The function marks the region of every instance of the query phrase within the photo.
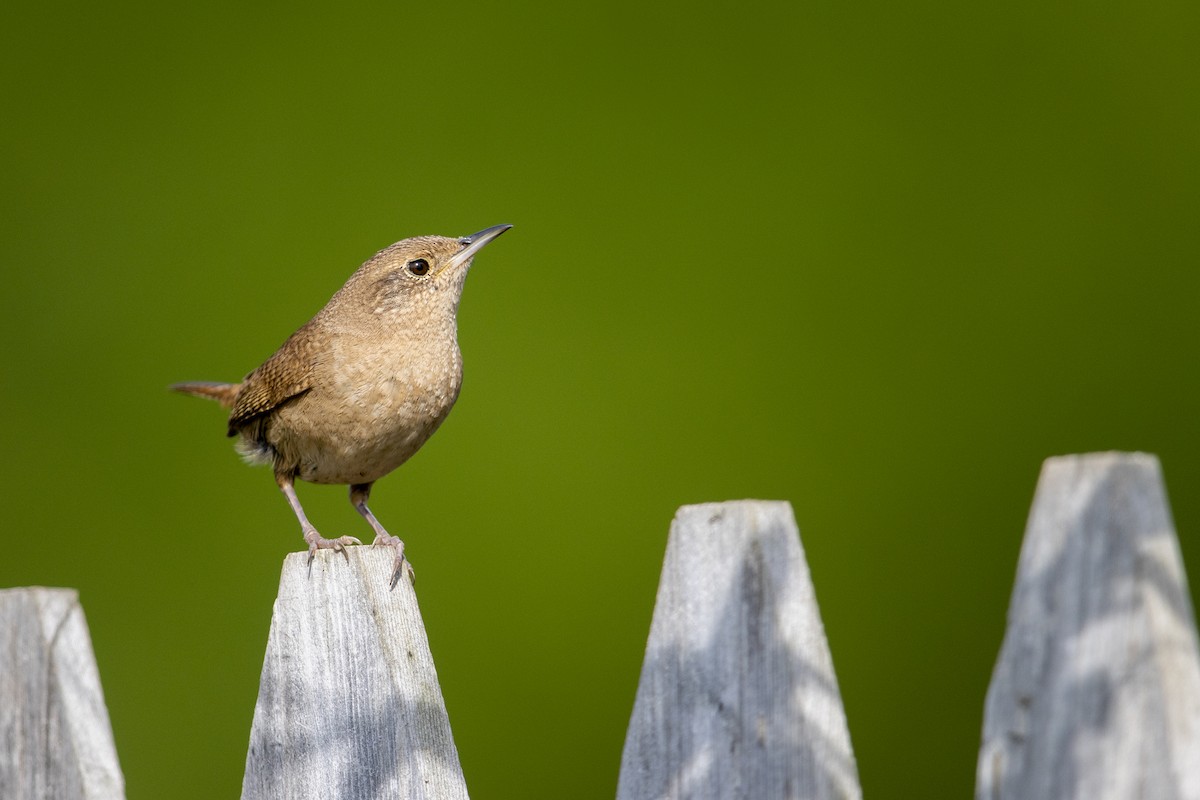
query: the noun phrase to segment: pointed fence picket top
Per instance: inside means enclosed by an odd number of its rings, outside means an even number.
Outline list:
[[[124,785],[86,621],[75,589],[30,587],[0,590],[0,798],[7,800],[124,800]]]
[[[976,800],[1113,800],[1131,798],[1200,800],[1200,652],[1184,570],[1157,459],[1147,454],[1102,453],[1048,459],[1043,467],[1022,548],[1005,638],[987,695],[982,745],[977,770]]]
[[[621,765],[617,800],[752,798],[860,799],[861,793],[841,698],[791,505],[784,502],[742,501],[682,507],[672,524],[644,662]]]
[[[243,783],[242,800],[364,800],[384,797],[423,800],[460,800],[468,796],[412,583],[403,577],[394,589],[389,589],[394,553],[388,548],[351,547],[348,561],[334,551],[319,551],[310,569],[306,552],[286,557],[268,640]]]

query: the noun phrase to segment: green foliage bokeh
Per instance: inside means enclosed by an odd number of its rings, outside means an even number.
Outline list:
[[[88,616],[130,799],[236,797],[281,558],[303,542],[268,473],[238,463],[215,407],[164,391],[173,380],[241,378],[309,317],[363,259],[400,237],[463,234],[506,221],[516,226],[476,260],[459,316],[467,380],[451,419],[415,459],[376,486],[372,507],[405,540],[469,787],[477,798],[611,798],[670,519],[680,504],[755,496],[793,502],[821,604],[865,791],[870,798],[961,798],[971,793],[985,690],[999,645],[1020,539],[1041,459],[1062,452],[1139,448],[1161,456],[1187,564],[1200,576],[1200,435],[1195,347],[1200,329],[1200,80],[1195,48],[1200,6],[1169,2],[1095,4],[606,4],[94,5],[16,0],[0,11],[4,343],[1,585],[78,586]],[[366,532],[339,488],[300,486],[310,517],[328,535]]]

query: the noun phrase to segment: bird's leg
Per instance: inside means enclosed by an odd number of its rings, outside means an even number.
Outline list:
[[[349,499],[352,505],[366,520],[376,533],[376,537],[371,547],[380,546],[392,547],[396,550],[394,571],[391,580],[391,586],[394,587],[398,581],[403,567],[406,566],[410,581],[414,579],[414,572],[411,565],[406,560],[404,556],[404,544],[401,539],[388,533],[379,522],[367,506],[372,483],[350,485]]]
[[[275,473],[277,483],[287,499],[301,526],[305,541],[309,544],[309,564],[313,560],[318,549],[332,549],[342,553],[348,562],[348,555],[345,550],[345,545],[362,544],[359,540],[350,536],[345,536],[334,539],[323,538],[308,520],[301,506],[293,486],[294,477],[284,473]]]

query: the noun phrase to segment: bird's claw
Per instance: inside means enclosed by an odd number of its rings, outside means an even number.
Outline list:
[[[415,573],[411,564],[406,558],[404,552],[405,548],[404,543],[399,537],[385,533],[379,533],[372,543],[371,547],[383,546],[395,548],[396,552],[393,571],[389,585],[393,590],[398,583],[402,573],[406,571],[410,582],[415,584]]]
[[[410,562],[404,556],[400,555],[397,558],[393,573],[390,582],[390,588],[394,589],[399,581],[402,572],[406,571],[410,584],[415,585],[415,572]]]
[[[304,537],[309,544],[309,564],[314,560],[317,549],[331,549],[342,554],[348,564],[349,558],[345,548],[349,545],[362,545],[361,541],[351,536],[344,536],[333,539],[324,538],[314,532]]]

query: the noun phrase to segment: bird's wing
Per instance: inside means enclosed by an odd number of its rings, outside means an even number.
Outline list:
[[[233,436],[243,427],[311,389],[316,354],[313,345],[314,340],[307,325],[298,331],[270,358],[246,377],[233,405],[229,420],[229,435]]]

